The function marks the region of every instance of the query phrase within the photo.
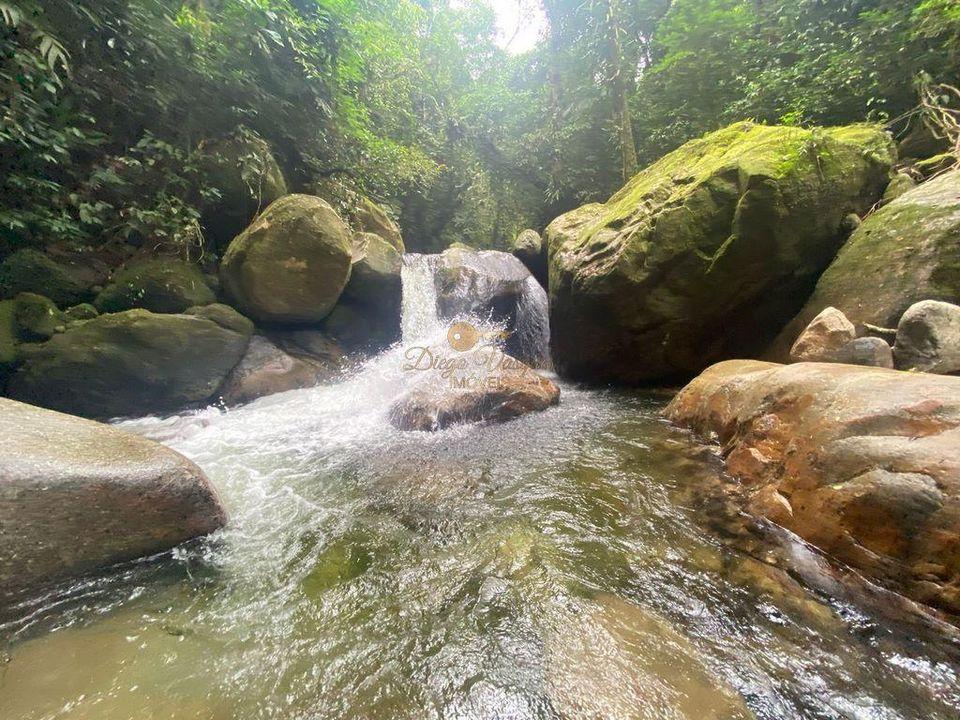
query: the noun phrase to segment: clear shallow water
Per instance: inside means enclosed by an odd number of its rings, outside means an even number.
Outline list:
[[[403,370],[403,347],[374,359],[341,384],[279,394],[225,413],[213,408],[176,417],[127,421],[124,427],[162,441],[198,462],[217,486],[231,514],[229,526],[208,540],[58,588],[20,608],[19,617],[1,626],[0,719],[327,720],[565,718],[956,718],[960,699],[958,668],[937,645],[915,640],[910,629],[890,628],[861,608],[818,597],[769,564],[759,545],[746,543],[729,508],[713,494],[719,476],[716,460],[658,417],[663,395],[590,391],[564,385],[561,406],[499,426],[465,426],[433,434],[396,432],[386,420],[388,406],[413,380]],[[430,299],[429,289],[405,274],[405,337],[437,342],[440,325],[415,297]]]

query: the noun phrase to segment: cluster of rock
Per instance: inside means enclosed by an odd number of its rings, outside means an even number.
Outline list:
[[[960,379],[943,376],[960,373],[960,173],[955,158],[914,133],[901,143],[899,164],[896,145],[880,128],[865,125],[811,130],[740,123],[692,141],[640,172],[606,203],[586,205],[556,218],[546,229],[553,360],[560,373],[582,380],[640,384],[695,377],[666,409],[667,417],[721,443],[728,470],[742,481],[748,509],[781,524],[890,588],[953,613],[960,613],[960,461],[957,429],[960,425]],[[727,358],[763,358],[791,365]]]
[[[839,310],[830,306],[815,317],[799,336],[790,351],[790,362],[825,362],[853,364],[941,374],[960,373],[960,306],[938,300],[924,300],[910,306],[900,319],[896,329],[881,328],[867,324],[859,329]],[[892,348],[885,338],[890,337],[894,342]]]
[[[401,295],[400,274],[403,245],[399,229],[379,207],[364,198],[351,228],[326,201],[314,196],[289,194],[280,168],[261,140],[245,132],[202,147],[222,196],[208,209],[211,238],[224,253],[219,268],[136,252],[118,259],[23,248],[0,262],[0,314],[0,392],[12,398],[77,415],[96,418],[175,411],[190,405],[218,400],[237,405],[267,393],[309,386],[336,376],[348,354],[382,348],[399,339]],[[243,165],[256,161],[256,188],[250,188],[250,169]]]

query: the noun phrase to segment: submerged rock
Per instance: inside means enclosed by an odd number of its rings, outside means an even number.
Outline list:
[[[915,600],[960,614],[960,566],[956,561],[960,530],[960,378],[834,364],[806,363],[785,366],[757,361],[728,361],[714,365],[688,384],[664,411],[668,419],[721,442],[728,470],[742,481],[750,511],[768,517],[871,578]]]
[[[482,351],[462,354],[462,372],[455,372],[446,378],[441,371],[428,370],[428,378],[394,403],[389,412],[390,422],[400,430],[436,431],[458,424],[481,422],[490,423],[503,422],[531,412],[541,411],[559,403],[560,391],[556,384],[516,360],[493,350],[494,360],[480,359]]]
[[[547,689],[552,707],[560,717],[581,720],[608,718],[620,720],[642,720],[653,717],[674,718],[680,720],[748,720],[755,717],[734,689],[725,685],[700,659],[698,649],[664,618],[649,610],[610,594],[601,594],[590,600],[569,599],[555,607],[545,639]]]
[[[330,367],[321,363],[290,355],[262,336],[256,334],[251,339],[245,354],[239,363],[230,373],[220,391],[221,399],[228,405],[244,404],[260,397],[290,390],[311,387],[324,380],[330,379],[334,373]]]
[[[160,313],[179,313],[190,307],[210,304],[216,301],[215,293],[208,285],[198,266],[175,258],[157,258],[131,264],[117,272],[93,303],[100,312],[116,312],[136,308],[141,308]]]
[[[231,370],[241,359],[249,341],[249,331],[231,329],[204,317],[191,315],[157,314],[138,309],[98,317],[72,326],[45,343],[20,346],[23,363],[9,381],[8,395],[18,400],[86,417],[103,418],[173,411],[211,398]],[[241,317],[233,327],[241,328],[250,323]]]
[[[350,230],[334,210],[321,198],[305,195],[288,195],[275,202],[244,231],[231,242],[220,266],[220,276],[225,292],[244,314],[262,323],[309,324],[323,320],[332,310],[349,279],[352,259]]]
[[[897,368],[904,370],[915,370],[932,373],[949,374],[960,372],[960,306],[940,301],[928,300],[913,304],[904,314],[898,324],[894,351]]]
[[[213,487],[197,465],[162,445],[108,426],[0,398],[0,434],[5,439],[0,457],[0,604],[7,604],[25,590],[129,559],[161,552],[192,538],[212,532],[226,523],[226,513]]]
[[[583,206],[554,220],[546,230],[550,261],[551,333],[554,362],[562,373],[587,380],[638,383],[691,375],[717,359],[759,353],[797,310],[846,237],[848,214],[863,214],[881,197],[895,152],[888,137],[879,127],[861,126],[807,130],[793,127],[768,127],[744,121],[690,142],[639,173],[606,203]]]
[[[841,310],[857,327],[865,323],[885,327],[895,327],[906,310],[916,302],[929,299],[960,303],[960,195],[960,171],[954,171],[918,186],[868,216],[852,235],[820,278],[813,293],[803,308],[783,330],[770,348],[769,357],[775,360],[785,359],[791,344],[803,327],[827,305]]]

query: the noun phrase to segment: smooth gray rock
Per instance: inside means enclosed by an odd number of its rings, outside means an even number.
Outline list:
[[[914,370],[939,374],[951,374],[960,371],[960,306],[936,300],[926,300],[913,304],[902,316],[898,325],[894,351],[897,369]]]
[[[198,466],[176,452],[147,439],[102,424],[0,398],[0,434],[4,439],[0,453],[0,606],[6,605],[31,589],[119,562],[164,551],[192,538],[212,532],[226,523],[226,513],[216,492]]]

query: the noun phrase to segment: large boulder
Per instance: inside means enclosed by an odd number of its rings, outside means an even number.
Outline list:
[[[198,163],[205,179],[218,193],[216,199],[207,201],[203,209],[203,225],[215,247],[222,249],[261,212],[277,199],[287,194],[288,190],[284,175],[267,142],[249,129],[241,127],[223,138],[204,141],[197,150]]]
[[[233,368],[220,390],[220,396],[226,405],[237,405],[249,402],[260,397],[290,390],[311,387],[322,381],[331,379],[335,374],[329,364],[289,354],[263,336],[255,335],[251,339],[246,352],[237,366]]]
[[[103,418],[173,411],[210,399],[243,355],[250,337],[249,321],[237,321],[232,329],[209,318],[194,315],[156,314],[139,309],[99,317],[72,325],[46,343],[19,346],[23,363],[10,379],[7,391],[10,398],[86,417]],[[225,312],[237,313],[221,306]]]
[[[403,242],[400,228],[392,218],[378,205],[366,197],[360,197],[354,212],[355,221],[361,232],[374,234],[379,236],[401,254],[405,252],[405,247]]]
[[[350,230],[331,207],[319,198],[306,195],[287,195],[274,203],[243,232],[232,241],[221,263],[220,276],[224,289],[243,314],[263,323],[294,324],[310,324],[324,319],[334,307],[349,279],[352,259]]]
[[[325,321],[325,327],[330,334],[350,349],[376,350],[388,346],[400,339],[401,325],[402,285],[401,275],[402,261],[400,253],[379,235],[371,233],[358,233],[353,239],[353,259],[350,278],[337,305]]]
[[[48,297],[61,307],[65,307],[90,300],[95,296],[90,287],[95,284],[97,276],[84,267],[56,260],[44,253],[34,249],[26,248],[17,251],[0,263],[0,298],[10,298],[22,292],[42,294]]]
[[[116,312],[136,308],[142,308],[158,313],[179,313],[190,307],[215,303],[216,297],[197,265],[173,258],[156,258],[134,263],[118,271],[96,298],[94,304],[100,312]]]
[[[560,389],[550,380],[541,376],[522,363],[492,348],[479,349],[468,353],[459,353],[449,358],[458,368],[448,375],[429,366],[422,352],[428,348],[412,348],[414,358],[408,350],[406,371],[428,373],[425,377],[391,406],[389,413],[390,422],[398,429],[408,431],[436,431],[458,424],[481,422],[486,423],[499,423],[533,412],[544,410],[559,403]]]
[[[545,362],[548,353],[547,342],[548,335],[547,298],[545,291],[522,262],[510,254],[499,251],[485,251],[450,247],[440,255],[435,267],[435,279],[438,315],[441,319],[450,320],[466,317],[478,318],[503,327],[508,337],[505,347],[507,353],[537,367]]]
[[[555,219],[546,230],[550,262],[551,336],[554,363],[563,374],[587,380],[641,383],[691,375],[717,359],[759,353],[801,305],[849,232],[851,213],[863,214],[878,200],[886,184],[894,153],[891,141],[880,128],[866,125],[809,130],[792,127],[771,127],[744,121],[690,142],[639,173],[606,203],[587,205]]]
[[[826,306],[837,307],[856,325],[868,324],[894,328],[905,311],[916,302],[929,299],[960,303],[960,171],[954,171],[917,186],[870,215],[853,233],[818,281],[812,295],[797,315],[783,330],[772,345],[768,354],[771,359],[781,360],[785,358],[791,344],[810,320]]]
[[[4,439],[0,460],[0,605],[7,605],[27,590],[123,561],[164,551],[192,538],[212,532],[225,524],[226,514],[216,492],[199,467],[180,454],[144,438],[108,426],[5,399],[0,399],[0,434]]]
[[[530,271],[541,285],[546,288],[548,283],[547,260],[547,246],[540,234],[532,229],[525,229],[514,240],[511,253],[520,260]]]
[[[785,366],[757,361],[726,361],[713,366],[687,385],[666,408],[666,417],[720,443],[729,473],[740,479],[748,509],[783,526],[875,580],[914,599],[960,614],[960,378],[836,364],[804,363]]]
[[[933,300],[927,300],[912,305],[901,318],[897,328],[894,352],[898,369],[919,371],[942,374],[960,373],[960,306]]]

